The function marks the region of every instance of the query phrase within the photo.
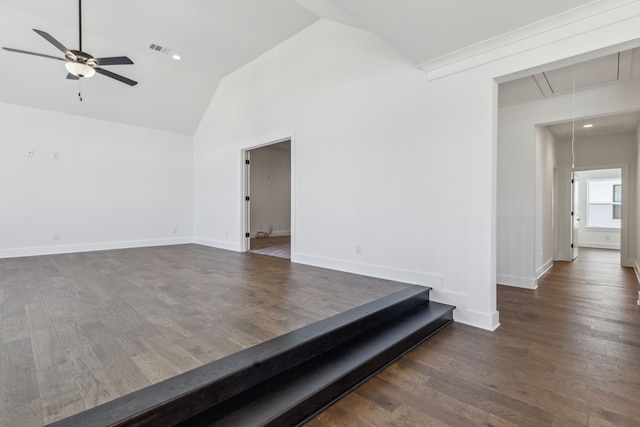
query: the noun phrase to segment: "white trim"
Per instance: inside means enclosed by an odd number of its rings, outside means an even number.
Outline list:
[[[640,266],[636,260],[635,259],[631,265],[633,266],[637,281],[638,281],[638,284],[640,284]]]
[[[457,308],[454,311],[454,320],[458,322],[490,331],[494,331],[500,324],[498,310],[491,313],[486,313],[473,310],[468,308],[468,304],[469,296],[465,293],[437,289],[433,289],[430,293],[430,300],[437,302],[453,305]]]
[[[624,262],[625,259],[630,260],[629,254],[631,250],[629,243],[630,239],[631,227],[629,220],[630,203],[629,192],[632,178],[630,172],[630,167],[629,163],[616,163],[614,164],[596,164],[578,165],[573,168],[573,172],[579,172],[604,169],[621,169],[622,195],[622,210],[621,229],[617,230],[620,234],[620,241],[619,246],[613,249],[620,249],[620,261],[622,266],[630,266]],[[569,246],[570,242],[567,236],[560,236],[563,246]],[[571,220],[569,215],[566,215],[562,221],[568,221],[564,223],[571,228]],[[564,168],[566,177],[571,176],[572,170],[569,166]],[[567,190],[571,185],[568,179],[564,185]],[[578,242],[578,246],[583,246],[587,247],[588,243]],[[568,191],[564,194],[571,195]],[[564,212],[569,213],[570,211]]]
[[[422,63],[418,67],[426,72],[428,80],[433,80],[493,62],[553,43],[559,42],[615,23],[630,20],[640,15],[640,4],[635,0],[610,0],[606,1],[595,1],[518,29]]]
[[[442,275],[375,265],[342,260],[332,258],[302,254],[296,254],[292,252],[292,262],[300,263],[333,270],[341,271],[373,277],[436,288],[442,288]]]
[[[430,300],[456,306],[454,313],[454,321],[492,331],[499,326],[499,316],[497,311],[493,313],[486,313],[473,310],[467,308],[469,299],[467,294],[451,291],[443,290],[443,278],[441,274],[422,272],[361,263],[304,254],[296,254],[292,251],[292,262],[368,276],[401,282],[431,287]]]
[[[536,281],[541,277],[553,267],[553,259],[549,259],[540,267],[536,270]],[[537,287],[537,283],[536,282],[536,287]]]
[[[211,239],[201,238],[194,238],[193,243],[200,244],[206,246],[211,247],[233,251],[237,252],[241,252],[242,250],[241,246],[237,243],[225,241],[220,241]]]
[[[270,137],[262,138],[258,141],[249,142],[242,145],[241,154],[241,166],[240,170],[241,176],[241,210],[242,214],[241,223],[242,233],[239,247],[239,251],[245,252],[249,250],[248,240],[245,236],[250,233],[249,214],[245,200],[249,176],[247,176],[245,162],[250,151],[256,149],[283,142],[290,141],[291,148],[290,155],[290,167],[291,181],[290,200],[291,204],[290,231],[287,235],[291,235],[291,253],[293,253],[295,246],[295,192],[295,157],[294,153],[295,147],[295,130],[275,134]]]
[[[0,250],[0,259],[5,258],[9,258],[61,254],[98,251],[148,247],[176,245],[193,243],[193,239],[186,237],[179,238],[153,239],[145,240],[110,242],[64,245],[7,249]]]
[[[495,311],[492,313],[483,313],[476,311],[467,309],[466,311],[458,311],[458,317],[456,317],[456,311],[454,311],[454,320],[473,326],[491,331],[495,331],[500,325],[499,316],[499,312]]]
[[[596,232],[618,232],[618,234],[621,230],[621,228],[609,228],[605,227],[589,226],[585,226],[584,228],[589,231]]]
[[[524,277],[499,274],[497,277],[497,283],[501,285],[521,288],[528,289],[537,289],[537,279],[535,278]]]
[[[609,249],[620,250],[620,244],[616,243],[593,242],[592,242],[579,242],[578,246],[581,247],[590,248]]]

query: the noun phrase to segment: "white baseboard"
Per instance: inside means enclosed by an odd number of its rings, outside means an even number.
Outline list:
[[[621,250],[620,245],[619,243],[615,243],[593,242],[579,242],[579,247],[595,248],[604,249],[610,249]]]
[[[225,241],[220,241],[211,239],[201,238],[193,238],[193,243],[200,244],[206,246],[222,249],[238,252],[241,252],[242,250],[241,246],[237,243]]]
[[[468,294],[443,290],[443,276],[439,274],[414,271],[334,259],[303,254],[292,254],[292,262],[368,276],[412,284],[431,287],[430,299],[436,302],[457,306],[454,312],[454,320],[472,326],[492,331],[499,327],[499,319],[498,312],[486,313],[475,311],[468,308]]]
[[[318,267],[368,276],[401,282],[437,288],[442,287],[442,275],[408,270],[397,269],[395,268],[341,260],[331,258],[308,255],[296,253],[292,255],[292,262],[310,265]]]
[[[553,267],[553,259],[549,259],[540,267],[536,270],[536,280],[538,279]]]
[[[527,289],[537,289],[537,278],[531,278],[523,277],[497,274],[497,283],[501,285],[509,286]]]
[[[499,318],[499,313],[496,311],[492,313],[479,312],[468,307],[469,294],[437,289],[433,289],[430,294],[430,299],[436,302],[448,304],[456,306],[454,313],[454,319],[455,321],[486,330],[493,331],[500,325]]]
[[[84,244],[63,245],[36,247],[5,249],[0,250],[0,258],[9,258],[48,255],[106,250],[126,249],[130,248],[149,247],[193,243],[191,237],[180,237],[176,238],[129,241],[107,242]]]
[[[639,265],[637,260],[634,260],[633,262],[633,266],[637,281],[640,285],[640,265]]]

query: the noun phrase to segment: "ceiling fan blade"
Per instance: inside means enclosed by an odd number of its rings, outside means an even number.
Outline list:
[[[132,60],[125,56],[121,56],[119,57],[94,58],[94,60],[98,63],[96,64],[100,66],[111,65],[116,65],[133,64]]]
[[[37,56],[43,57],[51,59],[54,59],[67,62],[66,61],[65,59],[52,56],[38,53],[32,52],[16,49],[5,47],[3,47],[3,49],[9,51],[17,53],[27,54]]]
[[[49,34],[43,31],[35,29],[32,29],[52,44],[66,55],[68,55],[71,53],[68,49]]]
[[[74,75],[70,73],[68,73],[66,77],[67,79],[74,80],[79,80],[79,77]]]
[[[134,87],[137,83],[137,82],[120,75],[98,67],[94,67],[95,71],[106,76],[114,79],[129,85]]]

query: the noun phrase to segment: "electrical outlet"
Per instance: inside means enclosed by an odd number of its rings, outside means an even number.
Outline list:
[[[178,228],[174,228],[173,230],[173,234],[177,234],[178,232]]]
[[[362,253],[362,249],[361,244],[357,244],[356,247],[355,252],[356,250],[356,254],[360,254]]]
[[[60,236],[59,233],[54,233],[53,236],[53,240],[60,240]]]
[[[52,157],[54,160],[58,160],[59,158],[59,152],[54,152],[52,155]]]

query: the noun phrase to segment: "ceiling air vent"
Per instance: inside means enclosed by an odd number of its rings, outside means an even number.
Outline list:
[[[152,43],[149,46],[150,49],[164,54],[168,54],[169,53],[171,49],[167,47],[165,47]]]

